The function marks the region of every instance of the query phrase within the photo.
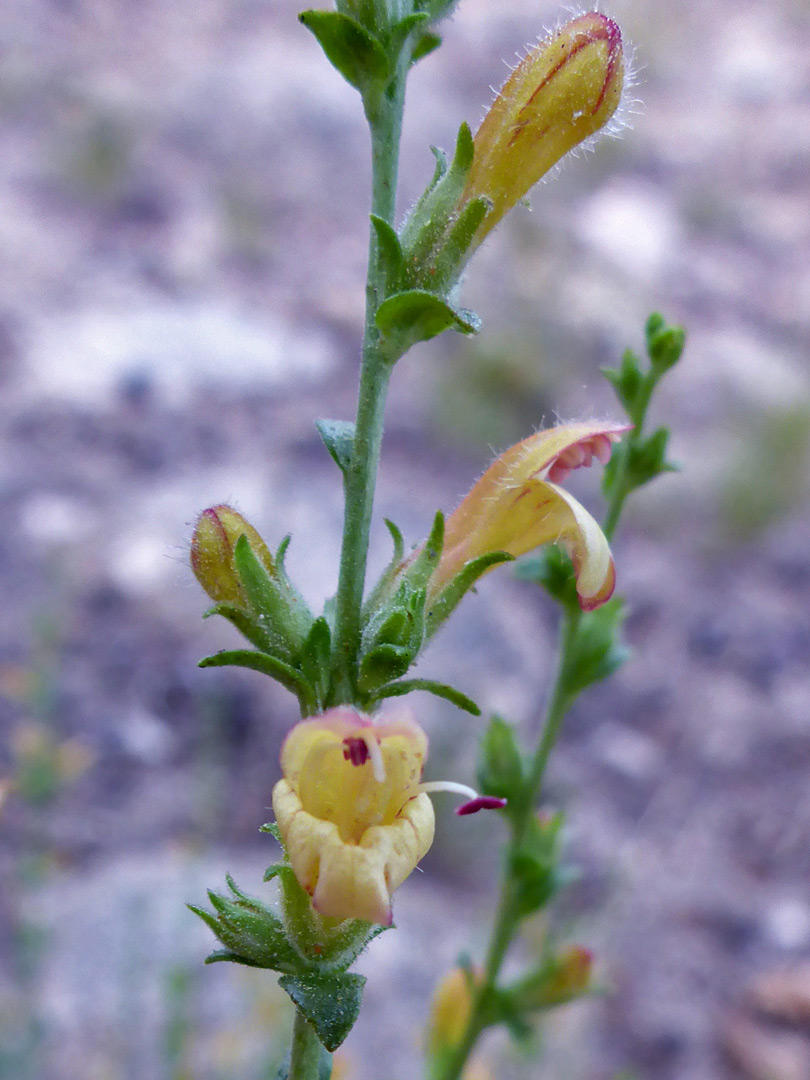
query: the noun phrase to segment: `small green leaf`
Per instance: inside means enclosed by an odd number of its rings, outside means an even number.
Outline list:
[[[466,122],[462,122],[458,132],[454,156],[451,166],[451,171],[456,170],[459,175],[465,178],[472,164],[474,155],[474,140],[470,127]]]
[[[392,521],[385,519],[385,523],[393,540],[394,550],[391,560],[385,569],[364,603],[363,610],[363,618],[366,622],[373,617],[379,607],[390,594],[392,590],[395,575],[402,561],[404,552],[404,543],[401,531]]]
[[[265,833],[272,835],[276,839],[279,844],[283,846],[283,839],[279,828],[276,822],[269,822],[260,826],[258,832]]]
[[[331,655],[331,634],[329,626],[325,618],[319,617],[314,622],[301,651],[300,662],[302,671],[309,685],[314,689],[319,709],[323,707],[329,683]]]
[[[320,419],[315,421],[315,425],[322,440],[332,458],[345,475],[351,464],[355,437],[355,424],[351,421]]]
[[[262,965],[228,950],[223,949],[212,952],[205,958],[204,963],[208,965],[220,962],[229,962],[260,969]],[[200,914],[194,907],[188,905],[195,913]]]
[[[647,483],[664,472],[678,471],[678,466],[666,459],[666,455],[669,433],[667,428],[661,427],[645,439],[635,439],[628,442],[625,452],[628,456],[628,482],[630,489],[635,489]]]
[[[203,614],[203,619],[218,615],[229,620],[251,644],[263,651],[274,653],[273,646],[269,636],[262,625],[247,612],[230,604],[218,603]]]
[[[515,576],[520,580],[533,582],[545,588],[551,597],[571,612],[578,612],[580,608],[576,585],[576,577],[572,561],[565,551],[557,545],[550,545],[537,555],[521,560],[516,567]]]
[[[392,26],[389,37],[389,50],[394,63],[409,37],[430,21],[430,16],[423,12],[417,12],[406,16]]]
[[[439,47],[442,43],[442,39],[440,35],[432,31],[427,31],[420,35],[416,40],[412,50],[411,63],[412,65],[429,55]]]
[[[253,551],[246,536],[241,535],[234,546],[234,564],[252,611],[267,633],[274,647],[274,651],[284,656],[285,660],[296,662],[301,647],[309,632],[314,620],[304,600],[291,584],[284,569],[284,556],[289,540],[287,536],[280,546],[275,564],[275,575],[271,576]]]
[[[494,205],[487,196],[481,196],[468,202],[458,216],[449,231],[434,264],[436,284],[442,288],[451,286],[457,279],[468,257],[468,253],[481,224]]]
[[[489,553],[467,563],[438,596],[427,612],[426,626],[429,639],[452,612],[466,593],[472,589],[479,578],[488,570],[501,563],[513,561],[513,556],[503,551]]]
[[[647,351],[654,374],[659,378],[679,361],[682,355],[685,344],[685,331],[683,327],[667,324],[662,315],[656,312],[650,315],[645,326],[645,334]]]
[[[357,974],[343,972],[335,973],[296,975],[284,975],[278,980],[281,986],[312,1025],[324,1047],[331,1053],[340,1046],[353,1026],[359,1014],[363,988],[366,981],[365,977]]]
[[[514,909],[517,917],[523,918],[546,906],[559,887],[562,879],[559,867],[562,815],[558,814],[544,820],[534,816],[529,819],[529,825],[520,845],[510,858],[510,868],[514,886]]]
[[[215,915],[193,905],[189,905],[190,909],[206,923],[221,943],[242,962],[278,971],[297,971],[300,966],[299,957],[287,937],[282,923],[276,914],[260,902],[242,893],[229,878],[229,885],[234,895],[233,900],[209,890],[208,897],[215,910]]]
[[[424,679],[411,679],[392,682],[379,688],[373,695],[373,701],[405,695],[415,691],[426,691],[451,702],[461,709],[476,716],[481,714],[480,707],[470,698],[458,690],[446,684],[432,680]]]
[[[635,421],[639,419],[636,415],[636,404],[640,391],[645,380],[640,368],[639,358],[629,349],[624,352],[620,369],[602,368],[601,372],[614,388],[618,399],[629,416]]]
[[[406,673],[414,660],[414,653],[410,648],[391,644],[379,644],[372,649],[361,659],[358,685],[361,691],[366,694],[372,693],[381,685]]]
[[[575,637],[570,648],[562,682],[564,692],[572,698],[592,684],[604,680],[614,673],[629,657],[630,651],[622,639],[621,632],[626,613],[624,602],[619,596],[612,599],[594,611],[582,612]]]
[[[397,293],[383,301],[376,313],[376,323],[383,335],[393,340],[402,351],[417,343],[429,340],[450,328],[466,334],[478,333],[480,322],[471,312],[455,309],[436,295],[423,289],[412,289]]]
[[[404,265],[404,259],[398,235],[395,230],[389,223],[379,216],[371,214],[371,222],[376,234],[379,256],[385,276],[386,292],[394,292],[403,275]]]
[[[422,589],[426,587],[440,560],[444,542],[444,514],[438,510],[434,517],[429,536],[407,571],[407,580],[409,589]]]
[[[266,653],[248,650],[224,650],[198,661],[198,666],[202,668],[230,666],[237,666],[264,673],[277,681],[294,694],[309,700],[312,696],[312,690],[302,674],[287,664]]]
[[[391,71],[387,55],[381,44],[355,20],[344,13],[310,10],[299,14],[300,22],[314,34],[328,59],[348,83],[364,94],[375,86],[381,87],[389,80]]]
[[[480,742],[477,777],[479,789],[484,794],[508,799],[507,809],[511,809],[523,786],[523,767],[522,758],[513,727],[500,717],[494,715]]]

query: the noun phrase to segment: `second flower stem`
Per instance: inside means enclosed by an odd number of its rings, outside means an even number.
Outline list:
[[[512,836],[505,855],[499,902],[489,942],[482,981],[476,987],[470,1016],[464,1035],[452,1054],[442,1061],[432,1080],[459,1080],[467,1060],[478,1038],[487,1025],[488,1003],[497,986],[502,966],[519,924],[515,909],[516,883],[511,872],[514,856],[518,853],[541,793],[549,756],[555,744],[570,701],[567,685],[571,651],[575,642],[580,622],[579,611],[567,611],[564,616],[560,631],[560,644],[555,680],[545,715],[540,738],[534,754],[530,760],[528,773],[521,797],[522,815],[514,822]]]

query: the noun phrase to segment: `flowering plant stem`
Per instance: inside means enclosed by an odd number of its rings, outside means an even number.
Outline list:
[[[531,761],[525,787],[520,797],[521,815],[514,822],[511,840],[506,850],[499,900],[488,947],[482,980],[476,985],[472,1007],[464,1035],[451,1054],[437,1062],[431,1080],[459,1080],[469,1056],[483,1030],[487,1027],[488,1004],[497,986],[502,966],[519,924],[516,914],[516,881],[510,870],[514,857],[519,851],[540,795],[548,761],[558,736],[571,700],[567,687],[567,672],[581,617],[579,612],[570,610],[563,615],[555,683],[547,706],[540,738]]]
[[[384,276],[375,231],[370,229],[365,321],[355,429],[351,458],[344,475],[345,511],[335,617],[336,655],[335,703],[353,703],[357,697],[356,674],[361,628],[361,616],[370,527],[383,430],[383,419],[392,360],[383,350],[375,319],[384,291]],[[374,104],[365,104],[371,138],[372,160],[371,213],[391,224],[394,220],[405,82],[403,72],[399,72]],[[321,1045],[311,1025],[297,1008],[288,1080],[319,1080],[322,1057]]]
[[[289,1073],[289,1080],[318,1080],[321,1070],[321,1065],[324,1055],[323,1049],[315,1031],[301,1012],[296,1009],[293,1031]]]
[[[351,460],[344,475],[345,512],[335,616],[336,703],[352,703],[356,696],[356,660],[360,644],[361,614],[371,519],[383,430],[383,415],[393,359],[383,352],[375,318],[384,294],[384,272],[375,229],[370,229],[365,324],[355,429]],[[371,138],[372,162],[371,213],[392,225],[394,218],[406,73],[399,71],[374,105],[365,105]]]
[[[569,677],[582,621],[582,612],[570,607],[564,609],[560,625],[558,653],[554,684],[547,704],[539,740],[531,758],[523,790],[513,802],[520,806],[520,814],[513,819],[511,838],[505,852],[499,899],[488,946],[482,979],[476,984],[469,1018],[463,1035],[451,1054],[435,1062],[430,1080],[459,1080],[469,1057],[479,1037],[488,1025],[489,1004],[497,988],[503,963],[520,926],[516,905],[517,895],[517,882],[511,870],[541,796],[547,765],[569,707],[576,694],[571,692]],[[629,480],[614,485],[606,511],[604,532],[614,532],[630,489]],[[642,419],[650,400],[647,395],[641,415]]]

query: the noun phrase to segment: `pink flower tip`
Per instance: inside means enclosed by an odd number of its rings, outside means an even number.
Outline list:
[[[483,795],[475,798],[467,802],[456,808],[455,813],[460,816],[464,816],[476,813],[483,809],[503,809],[507,804],[507,799]]]

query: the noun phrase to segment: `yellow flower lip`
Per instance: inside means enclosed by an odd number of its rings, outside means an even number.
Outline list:
[[[284,777],[273,790],[273,807],[296,877],[312,898],[313,906],[323,915],[335,918],[359,918],[386,925],[391,922],[391,893],[401,884],[428,850],[434,835],[434,815],[429,797],[419,789],[428,743],[423,730],[403,711],[384,721],[375,721],[346,705],[297,724],[289,733],[282,748],[281,761]]]
[[[447,789],[461,794],[469,800],[458,810],[464,814],[504,803],[483,797],[464,784],[420,781],[429,741],[420,726],[402,709],[385,719],[371,718],[348,706],[338,706],[320,716],[300,721],[288,734],[282,747],[281,762],[284,777],[273,788],[273,808],[295,875],[320,914],[337,919],[358,918],[389,926],[391,919],[391,895],[431,847],[434,831],[434,814],[428,792]]]
[[[587,611],[609,600],[615,586],[615,569],[607,540],[598,524],[580,503],[559,486],[574,469],[589,466],[593,461],[608,462],[612,446],[629,426],[600,422],[579,422],[542,430],[512,447],[494,461],[446,522],[443,552],[428,587],[431,598],[437,596],[469,561],[500,550],[518,557],[550,541],[563,545],[573,560],[580,606]]]

